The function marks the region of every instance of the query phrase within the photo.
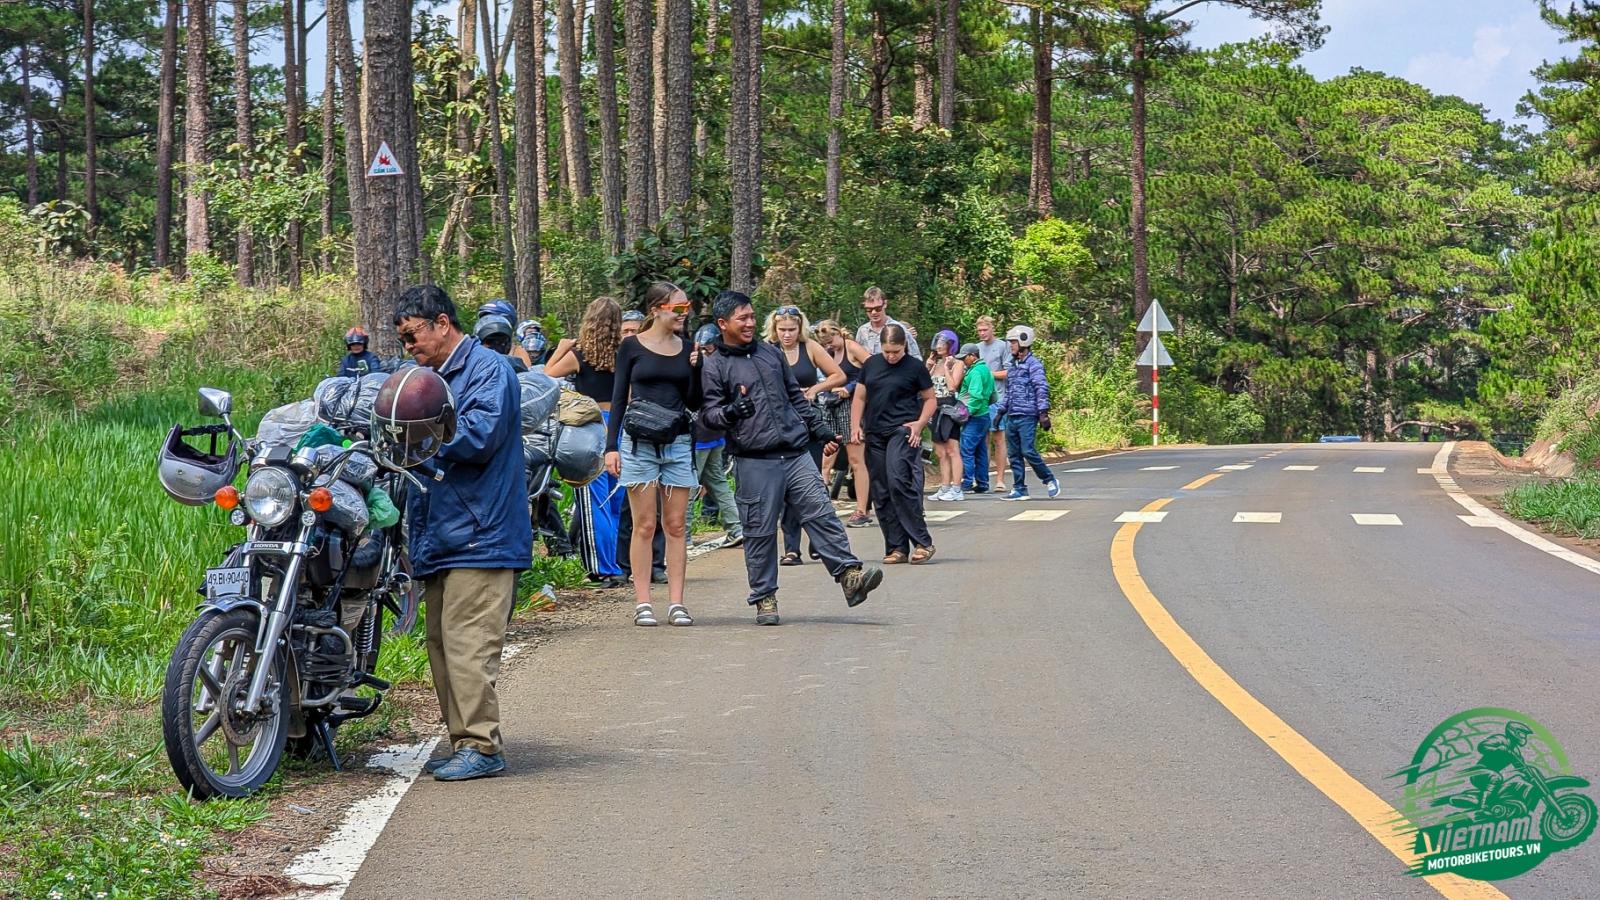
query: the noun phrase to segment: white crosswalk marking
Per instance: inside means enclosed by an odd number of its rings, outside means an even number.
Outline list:
[[[1070,510],[1034,509],[1023,512],[1012,517],[1007,521],[1053,521],[1067,515]]]
[[[1171,466],[1153,466],[1143,467],[1140,471],[1168,471],[1177,469],[1180,466],[1173,465]]]
[[[1359,473],[1380,474],[1386,472],[1386,467],[1355,467],[1353,471],[1355,473]]]
[[[1282,522],[1282,512],[1238,512],[1233,519],[1233,523],[1245,523],[1276,524]]]
[[[1319,468],[1315,465],[1289,465],[1284,467],[1284,471],[1313,471]]]
[[[935,522],[945,522],[964,514],[967,511],[961,510],[933,510],[924,512],[924,517],[926,521]]]
[[[1118,523],[1157,523],[1162,522],[1167,514],[1167,511],[1127,511],[1118,516],[1114,521]]]
[[[1233,464],[1218,467],[1218,471],[1240,471],[1252,468],[1253,464]]]
[[[1088,473],[1104,471],[1104,467],[1088,467],[1084,468],[1077,468],[1066,470],[1065,471],[1069,473]]]
[[[1398,526],[1403,524],[1398,515],[1388,514],[1351,513],[1354,520],[1358,525],[1372,525],[1383,526],[1387,525]]]
[[[1498,524],[1494,519],[1472,515],[1461,515],[1457,517],[1467,525],[1473,527],[1478,527],[1497,528]]]

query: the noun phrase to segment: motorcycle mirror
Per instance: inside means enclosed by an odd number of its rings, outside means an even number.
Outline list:
[[[199,391],[199,410],[202,415],[214,418],[225,418],[231,413],[231,396],[229,392],[213,388],[201,387]]]

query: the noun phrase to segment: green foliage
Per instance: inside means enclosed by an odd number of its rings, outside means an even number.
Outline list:
[[[1591,539],[1600,538],[1600,481],[1590,474],[1576,478],[1559,479],[1546,483],[1531,483],[1518,486],[1502,495],[1501,502],[1507,512],[1518,518],[1550,526],[1559,533],[1572,534]]]
[[[642,304],[644,293],[653,282],[668,281],[682,288],[696,311],[709,311],[710,301],[728,284],[731,249],[730,229],[723,225],[705,225],[694,222],[686,210],[677,210],[644,234],[634,244],[615,259],[610,281],[622,287],[625,296],[618,298],[627,307]],[[752,262],[752,277],[758,278],[765,267],[764,259],[758,253]]]

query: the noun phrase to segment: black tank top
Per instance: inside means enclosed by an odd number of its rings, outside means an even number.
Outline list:
[[[803,340],[798,346],[798,362],[788,365],[802,391],[815,386],[818,382],[818,369],[810,360],[806,344]],[[779,344],[779,350],[784,356],[786,364],[788,360],[787,352]]]
[[[580,393],[601,403],[610,403],[614,392],[615,372],[598,370],[585,360],[581,351],[575,345],[571,351],[577,359],[579,364],[578,370],[573,379],[575,389]]]
[[[845,376],[846,384],[859,381],[861,371],[861,367],[856,365],[850,360],[848,349],[847,347],[841,357],[836,359],[837,363]]]

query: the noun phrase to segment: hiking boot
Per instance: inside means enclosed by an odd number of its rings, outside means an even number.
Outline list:
[[[846,570],[840,578],[840,582],[848,607],[855,607],[864,601],[870,592],[880,585],[883,577],[882,568],[856,565]]]
[[[775,626],[780,624],[780,620],[775,595],[769,595],[757,601],[756,606],[757,613],[756,624],[763,626]]]

